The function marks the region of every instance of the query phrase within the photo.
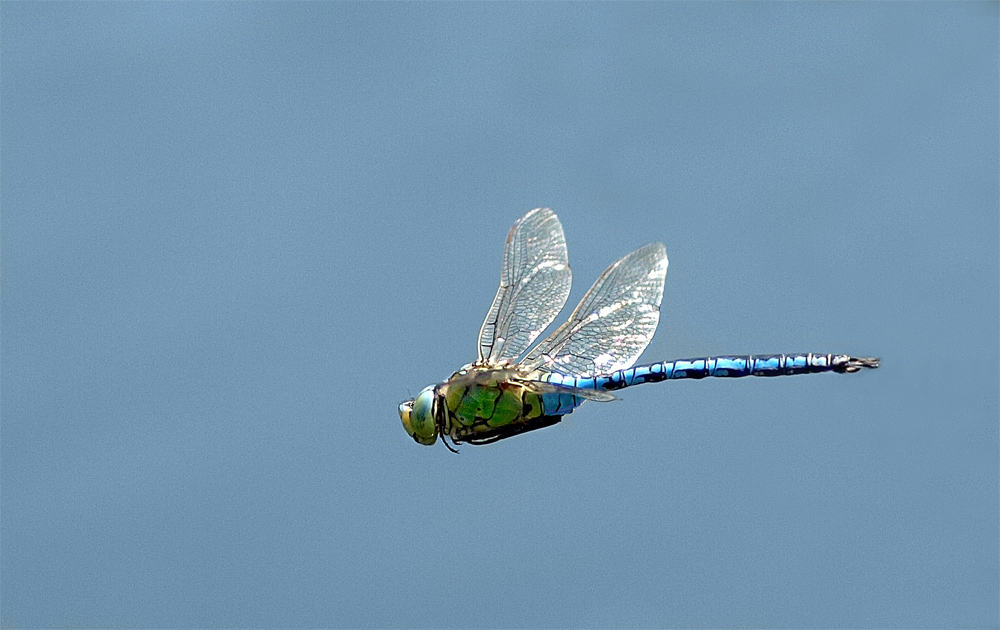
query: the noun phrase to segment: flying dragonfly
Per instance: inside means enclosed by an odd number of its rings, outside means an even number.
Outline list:
[[[439,436],[449,449],[455,450],[448,442],[482,445],[553,425],[586,401],[606,402],[617,399],[611,392],[635,385],[674,379],[698,379],[709,377],[778,376],[826,372],[849,373],[879,366],[879,359],[830,354],[791,354],[724,356],[667,361],[632,367],[656,332],[668,263],[665,245],[652,242],[622,257],[603,272],[564,324],[531,349],[532,342],[555,320],[569,296],[572,276],[562,226],[553,210],[540,207],[525,214],[512,227],[506,241],[499,289],[480,330],[478,358],[443,382],[425,387],[415,398],[401,403],[398,408],[404,429],[418,444],[433,445]]]

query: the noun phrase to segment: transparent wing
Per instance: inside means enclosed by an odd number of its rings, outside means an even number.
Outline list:
[[[612,265],[601,275],[566,322],[528,354],[522,365],[526,369],[565,373],[577,376],[593,376],[631,367],[652,339],[657,326],[668,262],[664,244],[652,243],[635,250]]]
[[[617,397],[609,392],[563,385],[539,381],[526,381],[522,383],[530,390],[538,394],[550,393],[567,394],[578,396],[587,400],[599,402],[609,402],[619,400]]]
[[[529,212],[514,224],[506,240],[500,287],[481,329],[479,344],[479,362],[489,364],[516,360],[554,319],[562,309],[569,295],[572,278],[562,226],[552,209],[540,208]]]

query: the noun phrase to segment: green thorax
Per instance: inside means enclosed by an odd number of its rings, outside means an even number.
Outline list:
[[[464,440],[495,432],[502,427],[536,421],[544,416],[541,395],[533,391],[520,378],[520,372],[507,369],[468,367],[456,373],[438,388],[438,393],[444,401],[447,412],[443,432],[455,440]]]

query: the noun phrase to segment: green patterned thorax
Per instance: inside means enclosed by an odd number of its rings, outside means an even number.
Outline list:
[[[444,399],[448,416],[444,432],[454,439],[463,440],[469,437],[483,436],[509,425],[534,421],[543,417],[543,408],[540,395],[530,390],[516,378],[516,372],[504,369],[466,368],[456,373],[440,387],[439,393]]]

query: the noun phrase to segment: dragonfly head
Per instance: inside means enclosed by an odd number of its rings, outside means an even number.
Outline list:
[[[405,431],[418,443],[426,445],[433,445],[437,439],[438,429],[435,419],[436,395],[435,386],[431,385],[422,390],[413,400],[405,401],[399,405],[399,412]]]

